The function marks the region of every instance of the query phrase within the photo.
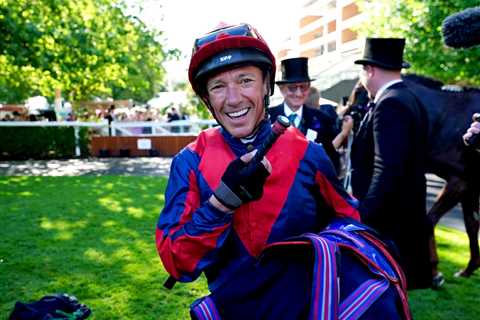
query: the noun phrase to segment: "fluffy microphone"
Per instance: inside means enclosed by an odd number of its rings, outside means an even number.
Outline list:
[[[478,45],[480,44],[480,7],[472,7],[474,8],[469,8],[449,16],[442,22],[442,32],[445,45],[454,48],[467,48]]]
[[[272,146],[275,141],[279,138],[279,136],[283,134],[290,125],[290,122],[288,118],[284,116],[278,116],[276,120],[272,126],[272,131],[262,144],[257,150],[256,154],[252,160],[252,163],[261,161],[266,154]]]

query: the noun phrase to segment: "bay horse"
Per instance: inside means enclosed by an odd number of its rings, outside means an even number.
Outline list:
[[[435,174],[445,180],[446,184],[428,213],[433,225],[437,224],[441,217],[453,208],[456,204],[461,203],[466,231],[469,239],[470,259],[465,269],[458,272],[457,276],[469,277],[476,270],[480,267],[480,252],[478,240],[479,225],[480,167],[480,155],[464,146],[462,136],[471,124],[473,114],[480,111],[480,89],[454,86],[445,86],[442,82],[426,77],[414,74],[408,74],[401,76],[404,82],[420,101],[425,109],[428,119],[429,140],[427,154],[427,172]],[[364,109],[358,107],[357,101],[364,99],[366,91],[358,82],[353,91],[347,104],[356,111]],[[437,274],[438,258],[434,239],[432,239],[432,246],[431,253],[433,265],[433,275]]]

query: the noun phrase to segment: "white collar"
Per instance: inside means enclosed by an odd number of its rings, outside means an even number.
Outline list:
[[[395,84],[398,83],[402,82],[402,80],[400,79],[394,79],[396,80],[392,80],[386,83],[378,90],[376,94],[373,102],[376,103],[379,99],[380,97],[386,89]]]
[[[296,111],[292,111],[292,110],[285,101],[284,104],[284,113],[287,118],[290,114],[295,113],[297,115],[297,119],[301,119],[302,118],[303,110],[303,105],[299,107]]]

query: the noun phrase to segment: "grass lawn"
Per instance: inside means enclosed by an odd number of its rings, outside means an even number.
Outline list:
[[[163,284],[167,277],[156,252],[154,234],[157,217],[164,203],[165,178],[109,176],[99,177],[82,176],[78,177],[0,177],[0,217],[2,238],[0,242],[0,319],[6,318],[17,300],[26,302],[38,299],[44,295],[59,292],[71,293],[93,310],[92,319],[188,319],[188,306],[196,298],[207,293],[204,279],[191,284],[179,284],[171,291],[164,289]],[[445,288],[439,291],[423,290],[410,292],[410,301],[415,319],[478,319],[480,315],[480,286],[478,274],[469,279],[454,279],[452,274],[467,263],[468,257],[467,235],[440,226],[437,230],[437,239],[440,249],[441,269],[448,279]]]

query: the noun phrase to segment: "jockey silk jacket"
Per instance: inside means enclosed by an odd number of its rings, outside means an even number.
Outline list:
[[[272,165],[272,171],[265,184],[263,196],[258,200],[242,205],[233,214],[222,212],[211,205],[208,200],[218,185],[227,166],[234,159],[260,146],[271,131],[270,121],[263,121],[254,142],[245,144],[219,127],[203,131],[197,139],[175,156],[172,162],[170,176],[165,196],[165,205],[157,223],[156,238],[157,248],[165,269],[176,279],[183,282],[193,281],[204,271],[211,291],[221,286],[226,280],[251,268],[256,262],[267,245],[309,232],[319,232],[332,216],[352,218],[358,220],[357,201],[344,190],[337,178],[333,167],[322,146],[316,143],[307,141],[300,131],[295,128],[288,128],[273,145],[266,157]]]

